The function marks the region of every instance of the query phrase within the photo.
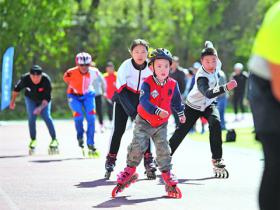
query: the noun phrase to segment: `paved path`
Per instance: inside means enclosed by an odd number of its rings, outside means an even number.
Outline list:
[[[257,210],[257,194],[263,162],[261,153],[254,150],[232,148],[224,144],[224,156],[230,175],[230,179],[213,179],[210,158],[209,143],[191,141],[186,139],[179,148],[173,159],[174,171],[180,182],[179,186],[183,194],[182,200],[165,198],[164,186],[160,183],[159,179],[151,181],[145,179],[143,172],[143,163],[137,168],[140,175],[140,180],[122,193],[116,199],[111,198],[111,191],[115,185],[116,173],[125,168],[126,148],[131,139],[132,129],[126,131],[118,158],[116,170],[112,175],[112,179],[108,181],[103,180],[105,156],[108,148],[109,130],[104,133],[96,133],[97,146],[102,156],[98,159],[89,159],[83,158],[75,140],[74,125],[72,121],[57,120],[55,124],[60,142],[61,154],[54,156],[48,156],[47,149],[49,142],[49,136],[43,122],[38,122],[38,147],[35,156],[28,156],[28,137],[27,122],[17,122],[1,123],[0,130],[0,210],[8,209],[41,210],[113,209],[146,210],[152,209],[169,210]]]

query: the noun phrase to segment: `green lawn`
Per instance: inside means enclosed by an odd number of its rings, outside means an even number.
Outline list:
[[[252,149],[261,150],[261,144],[257,141],[255,139],[255,135],[256,134],[252,133],[252,128],[237,128],[236,130],[235,128],[236,136],[236,141],[227,143],[225,142],[226,136],[226,131],[223,131],[222,134],[222,138],[224,143],[223,146],[237,147],[242,148],[247,148]],[[209,132],[205,132],[204,134],[197,133],[189,134],[188,137],[193,140],[196,141],[201,141],[205,142],[209,141]]]

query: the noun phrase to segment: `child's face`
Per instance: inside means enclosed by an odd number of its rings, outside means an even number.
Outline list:
[[[110,74],[114,73],[114,68],[111,66],[107,66],[106,68],[106,72]]]
[[[169,76],[170,66],[170,64],[168,60],[164,59],[156,59],[154,62],[153,66],[154,70],[155,73],[158,80],[162,82]]]
[[[208,56],[204,56],[201,60],[201,62],[204,68],[207,72],[212,73],[214,72],[217,66],[217,57],[214,55],[206,55]]]
[[[148,53],[146,47],[142,45],[136,45],[138,46],[134,47],[133,51],[132,49],[131,55],[135,62],[139,65],[143,64],[146,61]]]

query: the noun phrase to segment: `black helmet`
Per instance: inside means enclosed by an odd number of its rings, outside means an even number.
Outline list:
[[[150,65],[157,59],[165,59],[169,61],[170,65],[172,64],[172,55],[169,50],[162,48],[158,48],[154,50],[150,53],[148,57],[149,59],[149,65]]]
[[[30,70],[30,74],[35,75],[41,75],[42,73],[42,68],[38,65],[33,65]]]

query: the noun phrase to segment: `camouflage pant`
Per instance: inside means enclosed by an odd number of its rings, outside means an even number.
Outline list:
[[[127,165],[132,167],[134,166],[138,166],[142,159],[145,152],[149,145],[150,139],[151,137],[155,145],[156,151],[156,160],[160,171],[168,171],[172,168],[171,161],[171,150],[168,143],[167,138],[167,123],[164,124],[158,127],[152,127],[148,122],[144,120],[138,115],[137,115],[134,128],[133,135],[133,139],[130,145],[128,146]]]

